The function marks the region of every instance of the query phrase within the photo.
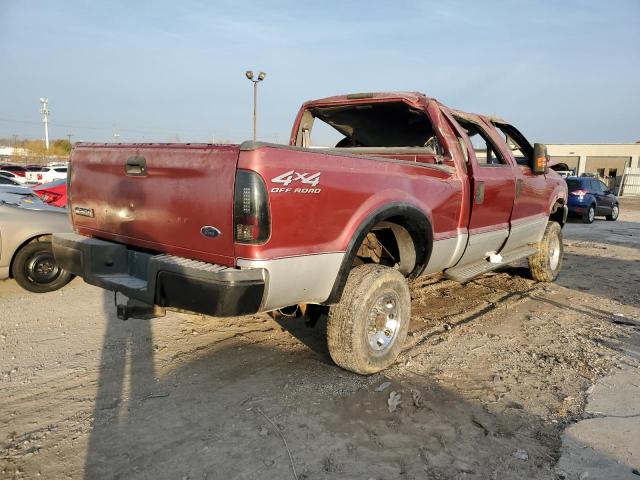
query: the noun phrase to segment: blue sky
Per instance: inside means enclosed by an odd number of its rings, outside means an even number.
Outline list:
[[[208,1],[58,1],[0,0],[0,136],[42,137],[38,97],[49,97],[52,138],[73,134],[73,140],[110,141],[115,130],[123,141],[179,141],[243,140],[251,137],[251,85],[244,77],[245,69],[264,70],[269,75],[260,87],[258,138],[286,143],[295,113],[302,101],[341,93],[386,90],[418,90],[462,110],[501,115],[516,124],[531,140],[552,143],[630,142],[640,140],[640,0],[490,1]]]

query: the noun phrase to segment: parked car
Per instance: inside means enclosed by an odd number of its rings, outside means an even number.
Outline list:
[[[35,183],[48,183],[60,179],[65,179],[67,175],[67,166],[57,166],[53,167],[49,166],[44,166],[38,171],[31,171],[26,173],[26,177],[28,182]]]
[[[71,231],[66,209],[50,206],[45,203],[28,187],[2,186],[0,188],[0,246],[0,279],[14,278],[19,285],[28,291],[40,293],[56,290],[67,284],[73,277],[72,273],[63,269],[54,259],[51,244],[52,233],[62,233]]]
[[[23,176],[17,175],[16,173],[9,171],[4,170],[0,170],[0,176],[7,178],[9,178],[18,183],[21,184],[25,183],[28,180]]]
[[[592,223],[596,216],[603,216],[610,221],[616,221],[619,215],[619,202],[617,196],[602,181],[589,177],[566,177],[569,195],[568,200],[569,215],[580,217],[584,223]]]
[[[26,168],[20,165],[9,164],[5,164],[0,167],[1,170],[11,172],[21,177],[25,177],[26,172],[27,172]]]
[[[23,184],[9,177],[4,176],[0,174],[0,185],[8,185],[19,186]]]
[[[53,235],[54,254],[62,266],[92,284],[125,294],[131,301],[118,307],[120,318],[158,312],[160,306],[219,316],[234,316],[274,310],[305,303],[308,311],[328,312],[327,337],[330,355],[340,367],[362,374],[371,374],[392,365],[401,350],[408,331],[411,307],[408,279],[441,272],[460,283],[527,257],[531,274],[536,281],[553,282],[562,267],[562,227],[566,218],[567,184],[549,168],[545,145],[531,145],[516,127],[500,119],[453,110],[421,93],[363,93],[305,102],[295,119],[289,146],[247,141],[241,145],[149,144],[78,144],[72,151],[69,208],[75,233]],[[310,148],[315,124],[324,123],[339,135],[334,148]],[[518,163],[509,145],[516,145],[522,164]]]
[[[62,179],[33,187],[33,190],[45,203],[59,207],[66,207],[67,201],[67,184],[66,179]]]

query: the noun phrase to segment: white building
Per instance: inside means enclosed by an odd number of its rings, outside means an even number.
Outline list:
[[[591,174],[608,182],[609,186],[617,190],[624,179],[624,184],[621,189],[622,194],[640,194],[640,143],[633,143],[629,144],[547,144],[548,153],[553,161],[564,163],[571,169],[576,170],[576,175]]]
[[[576,169],[577,175],[588,173],[598,175],[604,178],[622,176],[625,167],[635,169],[640,168],[640,142],[631,144],[551,144],[547,145],[549,155],[555,160],[566,164],[572,169]]]
[[[31,153],[27,150],[23,148],[17,148],[9,146],[0,146],[0,158],[8,158],[14,155],[26,156]]]

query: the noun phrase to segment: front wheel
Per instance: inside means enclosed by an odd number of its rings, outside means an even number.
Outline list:
[[[340,302],[330,308],[327,326],[327,336],[329,351],[334,362],[341,367],[359,374],[373,374],[386,368],[393,364],[399,354],[406,337],[409,325],[411,300],[407,281],[400,272],[391,268],[375,264],[365,264],[352,269],[347,280]]]
[[[51,242],[47,241],[35,241],[23,246],[16,254],[13,260],[12,267],[12,274],[16,281],[22,288],[35,293],[42,293],[54,291],[66,285],[74,277],[71,273],[62,269],[55,261],[53,254]]]
[[[619,207],[617,204],[612,207],[611,214],[606,216],[606,220],[611,221],[615,221],[618,219],[619,213]]]
[[[528,258],[528,262],[531,274],[535,280],[542,282],[551,282],[556,279],[561,269],[563,258],[563,248],[562,231],[560,225],[556,222],[549,221],[542,239],[536,246],[538,251]]]

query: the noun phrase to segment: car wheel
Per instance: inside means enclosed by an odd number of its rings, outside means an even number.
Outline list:
[[[591,204],[589,207],[584,213],[582,219],[583,223],[590,224],[594,222],[596,210],[595,205]]]
[[[375,264],[365,264],[352,269],[347,280],[340,302],[330,308],[327,326],[327,338],[330,355],[336,364],[348,370],[364,375],[376,373],[392,365],[398,356],[406,338],[410,319],[411,300],[407,281],[400,272],[391,268]]]
[[[53,254],[51,242],[47,241],[34,241],[23,246],[16,254],[13,260],[12,267],[12,274],[17,283],[23,288],[29,291],[37,293],[43,293],[56,290],[67,284],[74,277],[71,273],[64,270],[56,264]]]
[[[606,216],[606,220],[611,221],[615,221],[618,219],[619,213],[619,206],[616,204],[612,207],[611,214]]]
[[[563,255],[563,246],[562,231],[560,225],[556,222],[549,221],[544,234],[540,242],[536,245],[537,251],[534,255],[528,257],[528,262],[531,274],[534,279],[541,282],[551,282],[556,279],[562,267]]]

